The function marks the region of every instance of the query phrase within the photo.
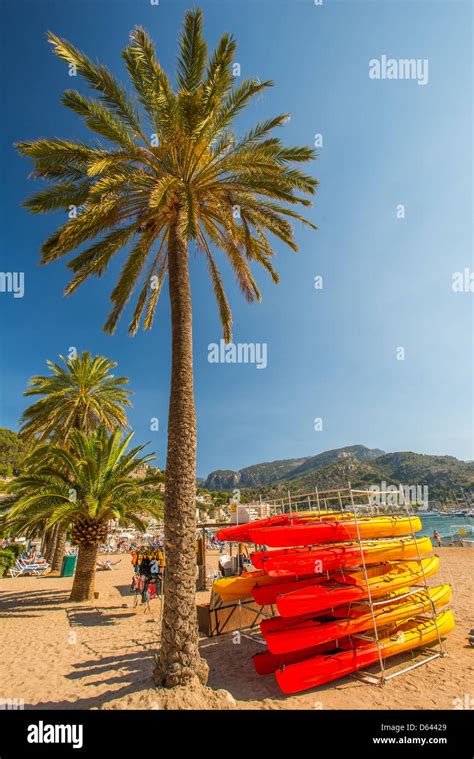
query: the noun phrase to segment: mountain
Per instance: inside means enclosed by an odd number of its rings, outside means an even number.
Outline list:
[[[471,491],[474,487],[474,462],[466,462],[451,456],[440,456],[420,454],[412,452],[399,452],[384,455],[377,459],[376,464],[377,469],[384,478],[390,477],[394,482],[399,483],[427,485],[429,489],[430,498],[444,500],[451,499],[455,500],[462,496],[462,491]]]
[[[379,449],[370,449],[361,445],[356,445],[324,452],[315,456],[264,463],[248,467],[238,471],[220,470],[210,473],[204,487],[214,490],[242,489],[242,500],[252,500],[261,497],[270,500],[285,496],[289,493],[312,493],[316,487],[321,490],[345,487],[349,481],[354,488],[365,489],[372,485],[382,486],[383,481],[388,485],[427,486],[429,499],[453,503],[461,499],[463,493],[472,500],[474,493],[474,462],[465,462],[450,456],[436,456],[406,452],[386,453]]]
[[[289,478],[293,479],[315,470],[323,468],[337,462],[343,461],[349,459],[354,459],[361,462],[369,462],[385,454],[384,450],[378,449],[370,449],[361,445],[355,445],[342,448],[330,450],[308,458],[298,467],[292,471]]]
[[[354,445],[328,451],[312,456],[295,459],[287,459],[253,465],[237,471],[229,470],[218,470],[211,472],[205,482],[204,487],[210,490],[231,490],[235,488],[256,488],[282,481],[299,477],[305,474],[325,467],[335,462],[347,459],[355,459],[359,461],[370,461],[386,452],[379,449],[370,449],[361,445]]]
[[[306,493],[314,491],[315,487],[321,490],[345,487],[349,481],[354,488],[366,489],[371,485],[399,485],[427,487],[429,499],[449,503],[455,503],[465,495],[469,501],[474,497],[474,464],[462,461],[450,456],[435,456],[405,452],[380,455],[371,460],[360,461],[354,458],[346,458],[323,467],[283,481],[269,484],[259,489],[247,489],[243,495],[243,500],[252,500],[259,496],[270,500],[287,495],[288,490],[292,493]]]
[[[316,487],[321,491],[346,487],[349,481],[354,488],[366,489],[371,484],[381,483],[380,474],[370,462],[358,460],[352,457],[346,457],[320,468],[314,469],[299,476],[266,485],[260,488],[246,489],[242,491],[242,501],[258,500],[260,496],[266,500],[272,500],[287,496],[288,491],[293,494],[313,493]],[[387,484],[392,484],[390,480],[386,478]]]

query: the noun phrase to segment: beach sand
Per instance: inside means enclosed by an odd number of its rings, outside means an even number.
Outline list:
[[[0,579],[0,637],[2,653],[0,667],[0,699],[19,699],[27,709],[53,708],[82,709],[99,708],[128,709],[190,708],[279,709],[407,709],[428,710],[474,707],[474,649],[467,644],[467,633],[474,624],[472,613],[473,601],[474,551],[466,548],[438,548],[442,569],[429,584],[451,583],[453,590],[452,608],[458,625],[446,640],[447,655],[389,681],[382,687],[347,677],[297,696],[285,697],[279,690],[274,676],[261,677],[254,672],[251,655],[263,647],[258,641],[243,637],[239,645],[234,643],[231,635],[201,639],[201,649],[210,666],[209,686],[218,693],[194,694],[181,689],[171,694],[152,687],[151,678],[155,652],[159,644],[160,600],[152,600],[150,613],[141,605],[134,608],[129,590],[132,574],[129,556],[123,555],[119,566],[111,572],[98,572],[95,584],[100,597],[91,605],[72,604],[67,601],[72,578],[26,577]],[[422,658],[415,653],[414,658],[408,653],[389,661],[388,670],[392,672]]]

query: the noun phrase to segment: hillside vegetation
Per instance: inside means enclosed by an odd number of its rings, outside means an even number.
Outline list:
[[[292,493],[312,492],[316,487],[321,490],[346,486],[349,481],[356,488],[366,488],[370,485],[380,485],[384,482],[388,485],[428,486],[429,500],[452,503],[461,498],[463,491],[468,498],[474,491],[474,462],[465,462],[450,456],[436,456],[407,452],[385,453],[379,449],[372,449],[357,445],[329,451],[310,457],[277,461],[248,467],[237,472],[217,471],[210,474],[206,482],[222,489],[238,488],[242,490],[242,500],[249,500],[260,497],[271,500]]]

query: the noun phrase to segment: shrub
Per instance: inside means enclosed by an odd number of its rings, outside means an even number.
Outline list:
[[[19,552],[15,550],[16,546],[12,551],[13,546],[9,546],[4,549],[0,549],[0,577],[6,575],[9,568],[15,564]]]
[[[15,557],[16,559],[24,549],[24,545],[17,543],[11,543],[3,550],[7,550],[12,552]]]

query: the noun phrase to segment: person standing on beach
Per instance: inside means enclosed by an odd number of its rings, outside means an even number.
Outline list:
[[[436,530],[434,530],[433,537],[433,538],[437,543],[438,546],[441,547],[441,537],[440,533]]]

